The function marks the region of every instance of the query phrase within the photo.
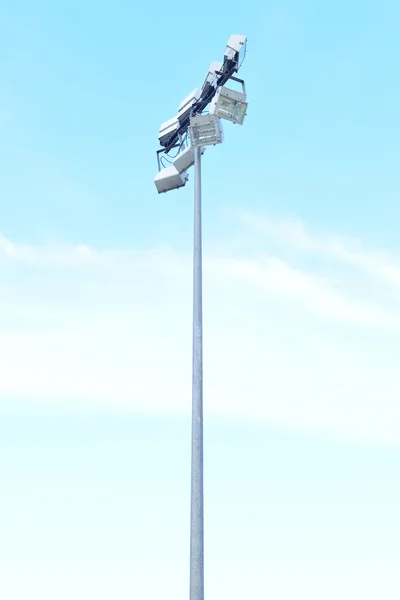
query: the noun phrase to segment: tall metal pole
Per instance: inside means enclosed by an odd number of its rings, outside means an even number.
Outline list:
[[[192,375],[192,440],[191,463],[191,511],[190,534],[190,600],[204,600],[204,509],[203,478],[203,343],[202,320],[202,227],[201,204],[201,147],[194,147],[195,180],[194,185],[194,246],[193,269],[193,352]]]

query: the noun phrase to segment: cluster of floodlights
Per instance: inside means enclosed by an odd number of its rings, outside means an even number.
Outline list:
[[[221,143],[224,137],[221,119],[225,119],[234,123],[242,125],[245,117],[248,105],[244,81],[234,77],[244,59],[246,48],[247,37],[242,35],[232,35],[228,41],[223,62],[212,62],[202,88],[197,88],[183,100],[179,106],[177,115],[161,125],[158,138],[161,148],[157,153],[159,171],[154,180],[158,192],[162,193],[182,187],[186,184],[189,177],[187,171],[194,163],[194,155],[193,148]],[[241,84],[242,88],[241,92],[229,88],[225,85],[230,79]],[[208,113],[203,113],[208,106]],[[171,152],[176,152],[172,157]]]

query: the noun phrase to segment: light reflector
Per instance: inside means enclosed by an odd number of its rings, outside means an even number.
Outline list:
[[[182,187],[185,185],[188,179],[188,174],[185,172],[179,173],[177,169],[173,166],[171,166],[160,170],[156,176],[154,180],[158,193],[162,193],[165,192]]]
[[[217,116],[210,114],[199,115],[191,117],[189,131],[192,146],[196,147],[197,146],[215,145],[223,141],[223,135],[222,124]]]
[[[248,104],[246,101],[246,94],[241,93],[226,87],[219,87],[212,101],[210,107],[210,113],[218,117],[226,119],[236,124],[242,124],[246,115]]]

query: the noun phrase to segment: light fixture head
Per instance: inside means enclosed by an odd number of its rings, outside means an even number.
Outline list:
[[[210,65],[207,75],[202,87],[202,92],[211,86],[215,89],[217,87],[217,83],[218,77],[217,72],[222,71],[223,63],[219,61],[213,61]]]
[[[183,187],[186,183],[189,177],[186,172],[179,173],[175,166],[171,166],[160,170],[156,176],[154,180],[158,193],[162,193]]]
[[[241,52],[246,44],[247,42],[247,36],[244,35],[232,34],[229,39],[227,45],[227,49],[229,48],[234,50],[236,52]]]
[[[247,41],[247,36],[243,35],[234,34],[230,36],[228,41],[225,53],[225,58],[229,61],[233,61],[236,65],[236,71],[238,70],[242,63],[244,59],[246,51]]]
[[[186,171],[194,164],[194,152],[192,146],[188,146],[188,147],[182,150],[173,161],[173,166],[177,169],[179,173]],[[204,154],[206,148],[202,148],[201,154]]]
[[[192,147],[196,147],[210,145],[215,145],[223,141],[223,132],[222,125],[219,118],[217,116],[210,114],[206,114],[204,115],[199,115],[192,117],[191,116],[189,130]]]
[[[246,115],[246,111],[248,106],[246,94],[238,92],[226,87],[219,87],[210,105],[210,113],[218,117],[226,119],[236,124],[242,125]]]
[[[178,115],[161,124],[158,138],[161,146],[167,146],[170,139],[179,129],[179,124]]]
[[[194,103],[200,99],[201,93],[201,88],[197,88],[190,94],[180,103],[178,111],[178,116],[179,122],[186,118],[189,114]]]

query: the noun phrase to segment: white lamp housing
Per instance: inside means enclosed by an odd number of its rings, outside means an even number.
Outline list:
[[[213,61],[210,65],[208,73],[203,85],[203,90],[207,83],[208,83],[214,87],[215,89],[217,86],[217,81],[218,77],[216,73],[221,71],[223,66],[223,63],[218,61]]]
[[[242,125],[246,115],[246,111],[248,106],[246,94],[224,87],[219,87],[211,103],[209,113],[218,117],[226,119],[236,124]]]
[[[208,114],[203,115],[199,115],[191,117],[189,130],[191,142],[191,145],[195,147],[210,145],[215,145],[223,141],[223,132],[222,125],[219,118],[214,115]]]
[[[194,164],[194,154],[192,146],[189,146],[180,152],[173,162],[174,167],[176,168],[179,173],[186,171]],[[201,154],[204,154],[206,148],[203,148]]]
[[[156,176],[154,180],[158,193],[162,193],[182,187],[186,184],[189,176],[186,172],[179,173],[175,167],[171,166],[160,170]]]
[[[177,116],[176,116],[161,124],[158,137],[161,147],[167,144],[170,137],[178,130],[179,126],[179,121]]]
[[[190,94],[180,103],[178,111],[178,119],[181,120],[188,116],[190,112],[192,105],[200,98],[201,94],[201,88],[197,88]]]
[[[225,57],[231,60],[237,60],[237,70],[242,63],[246,50],[247,36],[243,35],[234,34],[230,36],[228,41],[225,53]]]

